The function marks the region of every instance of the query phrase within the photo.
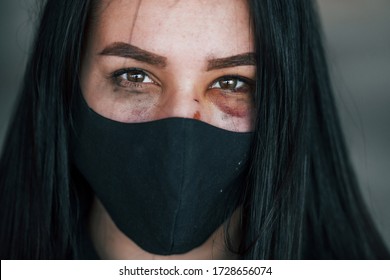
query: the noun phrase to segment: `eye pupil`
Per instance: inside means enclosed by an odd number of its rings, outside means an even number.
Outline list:
[[[130,72],[128,73],[127,74],[127,80],[131,82],[139,83],[144,81],[145,79],[145,74],[141,72]]]
[[[227,80],[223,80],[219,81],[219,85],[221,88],[222,89],[227,90],[231,90],[236,88],[237,84],[237,79],[225,79]]]

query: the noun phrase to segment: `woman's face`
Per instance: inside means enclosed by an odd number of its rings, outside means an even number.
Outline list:
[[[81,86],[84,97],[91,108],[102,116],[121,122],[142,122],[171,117],[193,118],[227,130],[244,132],[252,130],[254,117],[253,94],[255,71],[254,49],[248,8],[245,0],[141,0],[117,0],[111,1],[103,0],[95,8],[88,31],[81,68]]]

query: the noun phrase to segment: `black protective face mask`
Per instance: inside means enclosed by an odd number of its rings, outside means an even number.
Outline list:
[[[246,164],[251,140],[253,133],[240,133],[227,131],[197,120],[178,118],[171,118],[142,123],[121,123],[105,118],[91,110],[79,93],[74,104],[74,130],[71,138],[73,162],[84,177],[119,229],[139,246],[148,252],[163,255],[184,253],[204,243],[217,228],[228,218],[226,209],[236,207],[239,195],[245,185]]]

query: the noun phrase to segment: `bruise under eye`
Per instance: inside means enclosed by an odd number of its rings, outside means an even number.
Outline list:
[[[251,79],[245,77],[239,76],[224,76],[214,81],[210,88],[209,97],[212,103],[222,112],[232,117],[245,118],[250,118],[254,111],[254,104],[253,93],[255,81]]]
[[[254,103],[252,94],[248,89],[248,93],[239,93],[233,94],[227,93],[222,90],[215,89],[209,96],[212,103],[222,112],[232,117],[245,118],[250,118],[254,111]]]

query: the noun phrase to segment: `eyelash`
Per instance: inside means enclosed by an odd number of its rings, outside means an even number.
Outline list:
[[[159,85],[153,79],[149,73],[144,70],[137,68],[128,68],[126,69],[122,69],[115,72],[111,75],[112,78],[117,85],[121,87],[128,88],[126,87],[142,88],[144,84],[152,84]],[[254,82],[253,80],[241,76],[235,75],[226,75],[228,76],[223,76],[213,81],[209,87],[209,89],[219,89],[225,92],[235,92],[246,91],[253,88]],[[149,79],[151,81],[145,82],[144,80],[140,82],[136,82],[130,81],[123,75],[127,75],[132,72],[135,74],[140,74],[144,75],[145,79]],[[220,87],[214,86],[223,81],[228,81],[233,79],[236,83],[236,84],[234,89],[223,89],[220,83],[219,86]]]

